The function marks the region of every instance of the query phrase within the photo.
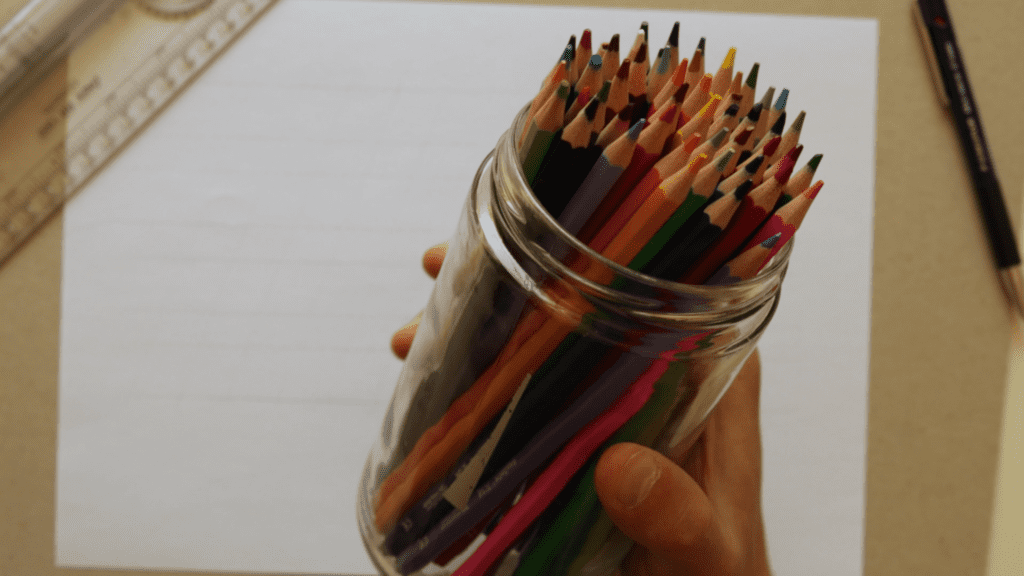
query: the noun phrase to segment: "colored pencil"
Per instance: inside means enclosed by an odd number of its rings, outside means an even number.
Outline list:
[[[752,188],[752,182],[748,180],[737,188],[711,203],[688,223],[686,232],[673,239],[668,245],[645,266],[641,268],[643,272],[656,277],[669,278],[677,278],[690,268],[710,245],[722,235],[742,201]]]
[[[769,159],[769,165],[774,164],[780,158],[786,154],[794,147],[798,144],[800,135],[802,130],[806,115],[805,111],[801,111],[790,125],[789,129],[783,134],[781,143],[772,158]]]
[[[713,79],[710,92],[716,94],[724,95],[729,93],[729,87],[733,78],[733,70],[736,53],[736,47],[730,47],[720,67],[716,72]]]
[[[560,138],[554,141],[533,183],[534,192],[548,210],[551,215],[557,218],[596,160],[599,152],[595,146],[591,146],[593,127],[599,102],[596,98],[592,98],[583,111],[579,114],[562,130]]]
[[[705,39],[703,36],[698,43],[690,62],[685,81],[688,85],[696,86],[704,75],[704,57]]]
[[[710,131],[711,124],[714,120],[715,113],[721,102],[721,97],[717,95],[713,95],[712,97],[698,113],[692,118],[685,122],[671,138],[670,147],[674,149],[684,142],[688,140],[691,135],[696,133],[705,134],[715,134]],[[684,119],[681,114],[680,120]]]
[[[816,171],[823,157],[823,154],[815,154],[810,160],[801,170],[792,175],[781,195],[778,201],[777,208],[787,203],[794,197],[798,195],[810,185]]]
[[[581,35],[575,53],[571,69],[571,83],[575,84],[582,75],[593,55],[591,32],[589,29],[585,29]]]
[[[620,57],[619,52],[619,34],[615,33],[611,38],[607,48],[602,57],[603,58],[602,75],[604,80],[609,81],[613,79],[619,67],[619,61]]]
[[[698,258],[684,274],[680,274],[679,282],[694,284],[702,282],[721,267],[740,247],[768,217],[788,180],[793,167],[792,161],[787,157],[783,162],[782,168],[771,178],[750,192],[741,204],[732,221],[721,236]]]
[[[628,83],[628,76],[631,62],[629,58],[625,58],[620,64],[612,81],[606,106],[606,123],[611,121],[617,114],[629,104]],[[631,118],[627,125],[632,125]]]
[[[580,240],[587,243],[596,234],[602,224],[611,216],[628,193],[660,157],[667,139],[674,130],[678,107],[671,105],[659,115],[657,119],[642,130],[628,167],[595,210],[590,219],[579,233]]]
[[[603,149],[628,131],[631,126],[630,121],[632,117],[632,111],[631,106],[627,105],[605,125],[595,142],[595,144]]]
[[[563,126],[564,116],[564,104],[569,94],[570,90],[568,81],[562,80],[558,89],[538,112],[524,132],[525,136],[523,142],[520,155],[525,176],[528,182],[533,183],[552,142],[556,137]]]
[[[767,123],[769,126],[773,125],[779,116],[784,113],[786,105],[788,100],[789,90],[788,88],[783,88],[775,102],[770,108]]]
[[[766,110],[770,108],[772,104],[772,99],[775,92],[775,86],[770,86],[763,95],[761,100],[758,102],[762,105],[762,110]],[[763,118],[759,118],[757,127],[754,134],[757,139],[762,138],[770,125],[768,122],[768,117],[764,116]]]
[[[705,74],[700,80],[695,90],[692,90],[685,100],[683,106],[683,113],[686,118],[692,118],[707,102],[711,97],[711,87],[714,77],[710,74]],[[694,87],[694,84],[689,85]]]
[[[604,149],[601,156],[595,163],[559,217],[559,222],[566,230],[575,235],[591,216],[598,205],[626,169],[633,154],[639,136],[647,120],[641,119],[624,134]]]

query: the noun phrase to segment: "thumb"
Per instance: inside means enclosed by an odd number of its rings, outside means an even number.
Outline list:
[[[717,522],[710,502],[700,486],[680,467],[656,451],[636,444],[622,443],[610,447],[600,458],[595,474],[596,491],[609,516],[621,531],[650,552],[639,556],[634,552],[632,561],[648,564],[643,573],[658,574],[691,574],[716,573],[723,560],[724,535]]]

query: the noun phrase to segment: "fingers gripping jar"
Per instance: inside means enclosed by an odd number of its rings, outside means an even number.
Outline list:
[[[381,574],[571,574],[588,565],[614,566],[629,548],[601,511],[593,486],[593,467],[604,446],[624,440],[649,445],[679,460],[699,434],[702,424],[753,349],[777,305],[792,242],[756,278],[726,286],[688,286],[647,276],[605,259],[574,238],[546,211],[526,182],[515,146],[526,116],[523,111],[478,169],[449,249],[400,376],[379,436],[365,466],[358,496],[358,522],[367,550]]]

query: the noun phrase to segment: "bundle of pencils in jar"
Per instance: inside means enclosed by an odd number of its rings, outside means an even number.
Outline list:
[[[804,112],[786,126],[788,90],[756,93],[759,63],[746,74],[734,71],[736,49],[730,49],[715,73],[705,73],[703,37],[691,57],[679,60],[677,22],[664,47],[651,57],[646,22],[627,51],[616,35],[594,52],[589,29],[571,38],[537,94],[481,166],[393,398],[380,439],[366,466],[360,498],[360,527],[370,555],[384,574],[612,574],[631,546],[604,515],[594,489],[594,466],[603,446],[625,441],[648,444],[677,459],[687,452],[712,408],[753,348],[776,308],[795,232],[823,184],[812,182],[821,154],[797,170]]]

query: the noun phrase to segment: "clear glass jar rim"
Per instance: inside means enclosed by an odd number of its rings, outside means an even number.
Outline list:
[[[682,296],[688,296],[701,300],[742,300],[744,309],[751,304],[750,299],[761,300],[756,296],[769,297],[773,291],[773,286],[780,283],[796,239],[791,238],[763,269],[753,278],[725,285],[703,285],[685,284],[648,275],[619,264],[605,257],[582,242],[562,227],[541,203],[527,181],[514,144],[524,126],[528,105],[518,113],[511,128],[502,135],[494,151],[495,169],[504,177],[511,177],[514,185],[531,193],[518,195],[516,201],[528,203],[526,207],[544,222],[549,231],[557,235],[559,241],[607,267],[617,275],[636,283]],[[562,272],[573,277],[596,293],[616,292],[629,299],[629,294],[618,292],[610,286],[596,283],[573,272],[563,263],[552,258],[552,264],[558,266]],[[503,209],[502,202],[498,202],[499,210]]]

